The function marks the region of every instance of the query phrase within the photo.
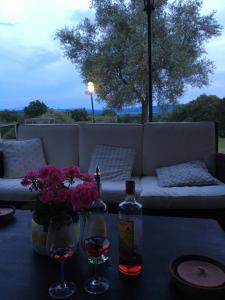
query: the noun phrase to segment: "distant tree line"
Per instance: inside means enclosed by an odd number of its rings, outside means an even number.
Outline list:
[[[180,122],[213,121],[218,123],[219,132],[219,136],[225,137],[225,98],[222,99],[216,96],[203,94],[194,100],[186,104],[180,104],[175,106],[172,112],[168,113],[164,113],[154,116],[154,121],[157,122],[173,122],[171,121]],[[21,123],[28,118],[54,118],[55,123],[64,123],[83,122],[92,121],[91,117],[85,108],[60,111],[48,107],[45,103],[39,100],[35,100],[30,102],[28,106],[22,111],[8,110],[4,110],[0,111],[0,123]],[[141,114],[134,115],[130,114],[119,115],[112,109],[106,108],[101,113],[102,120],[111,120],[112,118],[119,123],[141,123]],[[15,137],[14,128],[6,128],[2,130],[2,138],[11,138]]]

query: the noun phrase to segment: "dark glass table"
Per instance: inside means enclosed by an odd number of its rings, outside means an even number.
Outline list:
[[[92,268],[83,254],[81,250],[77,251],[72,259],[65,263],[65,275],[66,279],[74,281],[78,288],[77,293],[68,299],[92,299],[96,297],[100,299],[116,299],[121,300],[127,299],[131,300],[135,299],[166,300],[172,299],[176,300],[185,299],[184,295],[174,288],[170,281],[169,270],[169,264],[172,259],[180,255],[191,254],[206,255],[225,263],[225,234],[215,220],[183,218],[144,216],[144,269],[142,274],[136,277],[128,278],[120,274],[117,269],[118,257],[118,250],[117,215],[109,215],[111,246],[110,261],[99,267],[99,273],[108,277],[111,285],[110,289],[106,294],[99,296],[93,296],[86,294],[83,290],[83,283],[92,273]],[[59,279],[59,264],[47,257],[40,256],[33,252],[31,242],[31,213],[17,210],[14,222],[7,225],[0,225],[0,299],[5,300],[41,300],[50,299],[48,292],[49,285]]]

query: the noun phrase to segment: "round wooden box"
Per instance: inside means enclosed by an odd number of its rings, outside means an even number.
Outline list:
[[[225,299],[225,266],[221,263],[211,258],[205,256],[193,255],[187,255],[175,258],[170,264],[170,273],[172,281],[177,287],[181,291],[185,294],[195,299],[202,299],[206,300],[219,299]]]
[[[10,205],[0,205],[0,224],[2,223],[6,223],[13,220],[16,210],[16,208],[14,206]]]

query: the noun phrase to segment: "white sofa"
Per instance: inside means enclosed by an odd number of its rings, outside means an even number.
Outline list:
[[[194,160],[204,160],[213,175],[216,171],[216,154],[217,156],[215,125],[213,122],[198,122],[194,123],[157,123],[135,124],[106,124],[90,123],[67,125],[19,125],[17,128],[17,140],[23,140],[39,137],[42,141],[47,162],[62,167],[69,166],[74,164],[79,165],[82,172],[88,172],[91,155],[95,145],[100,144],[134,148],[136,152],[136,156],[133,171],[133,177],[136,181],[136,189],[144,208],[153,209],[216,209],[225,207],[225,184],[221,182],[221,184],[213,186],[172,187],[168,188],[163,188],[158,185],[155,170],[158,167],[171,165]],[[20,179],[7,179],[3,177],[0,180],[0,200],[5,201],[27,201],[31,199],[33,195],[25,188],[20,185]],[[102,185],[103,199],[109,203],[115,203],[124,199],[125,182],[104,181]]]

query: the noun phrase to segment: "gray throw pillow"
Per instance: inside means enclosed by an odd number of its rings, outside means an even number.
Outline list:
[[[20,178],[24,176],[27,171],[37,169],[43,167],[46,163],[43,152],[42,143],[40,139],[29,139],[31,140],[16,141],[18,140],[2,141],[2,147],[4,163],[4,178]]]
[[[209,173],[205,164],[203,161],[190,161],[192,162],[183,163],[171,166],[157,168],[156,170],[158,182],[161,187],[168,187],[189,186],[195,186],[216,185],[220,182]]]
[[[134,163],[135,155],[135,150],[131,148],[127,148],[117,147],[105,145],[96,145],[92,154],[91,160],[88,173],[94,173],[96,169],[96,166],[99,166],[101,173],[101,179],[106,180],[117,181],[130,179],[132,172]]]

